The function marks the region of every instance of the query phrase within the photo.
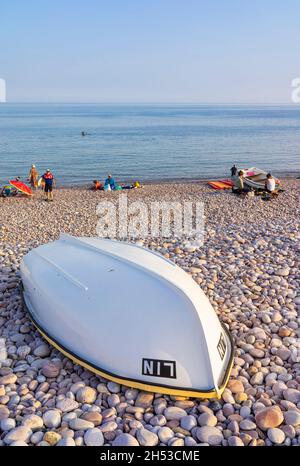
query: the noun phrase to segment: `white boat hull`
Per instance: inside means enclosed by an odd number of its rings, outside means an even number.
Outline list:
[[[59,240],[39,247],[26,255],[21,265],[24,301],[31,318],[37,327],[50,342],[73,360],[102,376],[127,386],[155,392],[194,397],[219,397],[228,380],[233,357],[233,346],[228,330],[221,325],[210,303],[194,280],[179,267],[152,251],[130,244],[96,238],[74,238],[64,234]]]
[[[267,172],[264,171],[256,167],[252,167],[248,169],[243,169],[244,173],[244,184],[253,189],[258,190],[265,189],[265,183],[267,179]],[[276,183],[276,188],[279,186],[280,182],[279,180],[275,179]]]

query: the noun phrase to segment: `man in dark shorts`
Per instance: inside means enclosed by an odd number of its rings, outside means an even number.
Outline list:
[[[46,200],[49,201],[53,201],[53,191],[54,177],[50,170],[48,169],[44,174],[42,177],[44,181],[45,185],[44,190],[46,194]]]
[[[231,177],[235,177],[237,173],[238,169],[237,169],[236,165],[233,165],[232,169],[231,167]]]

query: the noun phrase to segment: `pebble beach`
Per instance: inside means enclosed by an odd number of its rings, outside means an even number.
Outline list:
[[[239,198],[228,191],[214,191],[203,182],[189,183],[148,184],[139,189],[127,191],[129,201],[181,201],[204,202],[205,236],[203,246],[187,244],[187,239],[148,238],[136,242],[163,254],[190,274],[207,296],[219,317],[229,328],[235,344],[235,358],[228,385],[219,400],[191,399],[143,392],[101,378],[74,363],[46,342],[32,325],[21,302],[19,267],[22,257],[35,246],[57,239],[62,232],[77,236],[96,236],[97,204],[104,199],[117,202],[119,193],[95,192],[81,188],[62,188],[54,190],[54,202],[46,203],[40,190],[31,198],[0,198],[0,445],[75,446],[91,445],[134,446],[193,446],[197,445],[246,446],[300,445],[300,179],[283,179],[284,192],[269,201],[264,201],[260,196]]]

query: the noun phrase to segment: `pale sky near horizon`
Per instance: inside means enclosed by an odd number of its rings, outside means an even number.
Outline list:
[[[270,0],[89,0],[0,0],[0,77],[6,80],[8,102],[117,102],[244,103],[291,103],[291,80],[300,76],[300,0],[274,1]]]

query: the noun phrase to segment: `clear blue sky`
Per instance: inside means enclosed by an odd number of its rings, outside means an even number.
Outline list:
[[[274,102],[290,102],[291,80],[300,75],[300,0],[82,0],[0,0],[0,77],[6,79],[8,100],[14,102],[22,101],[79,102]]]

